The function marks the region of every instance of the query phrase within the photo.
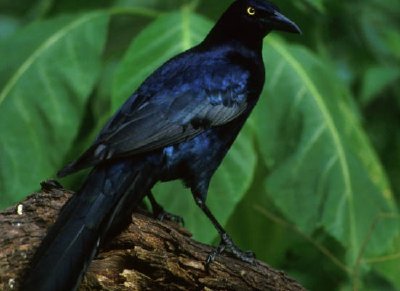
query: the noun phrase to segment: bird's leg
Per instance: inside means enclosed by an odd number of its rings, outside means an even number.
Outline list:
[[[254,253],[250,252],[244,252],[237,247],[227,233],[216,219],[209,209],[206,205],[203,199],[200,197],[195,196],[196,203],[202,210],[213,224],[217,230],[220,236],[221,240],[217,248],[211,253],[209,255],[206,260],[206,267],[219,255],[224,251],[227,250],[239,259],[245,262],[253,264],[255,263],[255,257]]]
[[[184,225],[184,221],[182,217],[166,212],[162,206],[156,201],[152,193],[150,191],[147,195],[147,196],[151,204],[152,209],[154,217],[161,221],[166,220],[172,221],[178,223],[182,225]]]

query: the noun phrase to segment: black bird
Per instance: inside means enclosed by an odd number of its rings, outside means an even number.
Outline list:
[[[203,42],[168,61],[148,77],[104,127],[91,147],[78,159],[59,172],[62,177],[88,167],[94,167],[82,187],[63,208],[58,219],[47,235],[33,258],[32,264],[25,277],[22,290],[49,291],[74,290],[78,287],[82,277],[106,236],[110,236],[121,224],[129,219],[134,209],[145,196],[149,197],[155,209],[161,211],[150,191],[155,182],[181,179],[191,190],[195,201],[215,226],[221,237],[220,244],[208,259],[209,263],[226,248],[241,260],[252,263],[253,255],[238,249],[207,207],[205,203],[210,180],[234,141],[260,96],[264,83],[265,73],[262,55],[263,38],[274,29],[300,34],[299,26],[281,14],[276,6],[264,0],[235,0],[225,12]]]

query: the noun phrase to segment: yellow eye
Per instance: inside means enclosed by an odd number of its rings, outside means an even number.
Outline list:
[[[254,16],[256,14],[256,10],[252,7],[251,6],[247,8],[247,12],[249,15]]]

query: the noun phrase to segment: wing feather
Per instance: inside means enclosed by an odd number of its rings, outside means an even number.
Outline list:
[[[226,73],[218,72],[219,79],[209,82],[208,78],[203,78],[207,83],[199,85],[197,80],[202,78],[191,78],[195,84],[185,84],[166,91],[149,93],[150,89],[143,90],[139,89],[121,108],[111,119],[100,133],[92,146],[75,162],[65,168],[60,175],[64,176],[70,173],[99,163],[104,160],[143,153],[184,141],[194,137],[209,128],[224,125],[235,119],[247,109],[247,85],[249,74],[239,70],[218,68]]]

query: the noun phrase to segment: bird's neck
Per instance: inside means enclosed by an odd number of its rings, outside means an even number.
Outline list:
[[[264,35],[261,34],[254,31],[247,31],[239,24],[231,24],[217,23],[207,36],[203,42],[203,43],[209,47],[216,46],[225,45],[229,43],[239,44],[253,51],[261,53]]]

